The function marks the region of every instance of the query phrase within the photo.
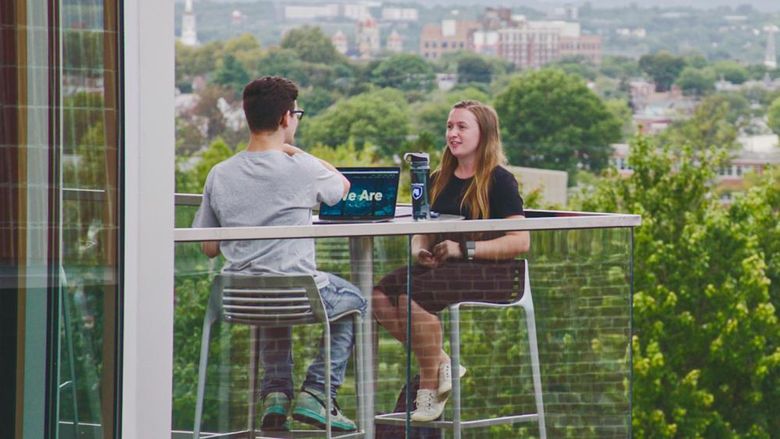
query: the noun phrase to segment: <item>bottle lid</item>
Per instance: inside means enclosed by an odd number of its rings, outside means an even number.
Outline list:
[[[403,157],[405,161],[409,161],[412,163],[420,162],[429,163],[429,154],[424,152],[408,152],[410,153],[405,153]]]

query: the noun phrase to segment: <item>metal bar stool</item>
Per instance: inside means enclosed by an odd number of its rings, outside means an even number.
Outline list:
[[[532,370],[532,377],[535,395],[536,413],[519,414],[495,418],[479,419],[463,421],[461,417],[461,389],[459,373],[452,373],[452,389],[451,398],[453,405],[453,419],[424,422],[412,422],[411,426],[428,427],[452,430],[455,439],[462,438],[462,429],[484,427],[495,425],[537,421],[538,425],[540,438],[546,439],[546,431],[542,393],[541,377],[537,341],[534,309],[530,285],[528,265],[527,260],[522,260],[523,270],[523,276],[522,295],[516,300],[510,303],[468,302],[460,302],[449,306],[451,325],[450,332],[451,354],[451,371],[458,371],[460,362],[460,317],[459,312],[461,308],[498,308],[521,307],[525,311]],[[379,415],[375,418],[377,423],[404,425],[406,417],[406,413],[392,413],[384,415]]]
[[[256,436],[255,422],[256,406],[257,345],[260,327],[288,327],[307,324],[322,324],[325,358],[325,389],[331,389],[330,322],[351,314],[355,322],[355,336],[358,341],[362,339],[360,312],[356,310],[347,312],[329,319],[324,307],[315,282],[312,276],[257,276],[220,274],[214,280],[204,320],[199,368],[196,408],[193,433],[193,439],[200,439],[201,426],[211,327],[218,320],[233,324],[245,324],[251,326],[249,369],[248,422],[247,430],[219,435],[209,435],[208,438],[229,437],[268,438],[272,436]],[[324,430],[305,430],[285,432],[274,432],[274,438],[285,437],[305,437],[318,436],[348,438],[364,436],[364,426],[359,425],[357,431],[341,433],[334,436],[331,429],[332,398],[326,398],[326,425]],[[365,380],[360,362],[356,360],[355,365],[357,377],[355,381],[358,409],[360,413],[362,391]],[[362,358],[360,342],[356,344],[357,358]]]

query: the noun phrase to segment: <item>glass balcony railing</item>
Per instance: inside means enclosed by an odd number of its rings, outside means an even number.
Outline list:
[[[542,437],[614,438],[630,437],[631,363],[630,359],[633,226],[640,224],[637,216],[569,212],[529,211],[525,220],[395,222],[382,224],[320,225],[282,228],[216,229],[189,229],[199,197],[177,196],[177,209],[172,437],[191,437],[196,415],[203,323],[214,280],[224,266],[224,257],[209,259],[199,250],[201,240],[259,242],[268,239],[313,239],[318,270],[338,275],[358,286],[369,303],[356,353],[349,363],[337,400],[345,416],[356,421],[364,437],[390,438],[407,437],[417,428],[441,429],[447,437],[479,438]],[[250,326],[222,320],[214,325],[210,336],[202,412],[201,437],[225,437],[247,429],[251,357]],[[417,246],[414,236],[424,235],[455,242],[487,239],[522,230],[530,231],[530,251],[501,262],[452,260],[443,264],[454,269],[435,278],[422,269],[409,250]],[[401,391],[423,377],[423,387],[430,387],[432,364],[435,369],[433,381],[441,384],[442,350],[468,370],[453,386],[441,418],[426,423],[412,420],[415,386],[406,399]],[[320,326],[296,326],[292,331],[294,397],[307,377],[307,369],[319,351]],[[395,308],[401,317],[395,324],[385,316],[373,318],[387,309],[382,302],[369,300],[376,285],[406,295],[427,309],[438,321],[427,322],[401,295]],[[268,437],[302,437],[311,425],[290,419],[293,433],[272,433]],[[457,300],[490,302],[498,307],[451,307]],[[256,408],[256,429],[260,435],[262,402]],[[408,325],[403,317],[410,310],[412,318]],[[453,327],[460,341],[453,345]],[[394,284],[385,277],[395,272]],[[258,380],[265,375],[261,362]],[[536,324],[527,324],[531,313]],[[259,392],[250,399],[258,402]],[[525,285],[526,266],[529,286]]]

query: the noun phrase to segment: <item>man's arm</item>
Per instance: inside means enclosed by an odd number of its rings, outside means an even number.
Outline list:
[[[327,169],[338,174],[341,178],[343,186],[343,191],[342,196],[346,195],[349,191],[350,187],[350,183],[348,179],[341,174],[333,165],[326,161],[310,154],[308,154],[316,159]],[[291,156],[300,153],[306,154],[306,152],[295,146],[288,144],[284,144],[281,150]]]
[[[219,241],[202,241],[201,244],[201,249],[204,254],[210,258],[213,258],[219,255],[220,253]]]

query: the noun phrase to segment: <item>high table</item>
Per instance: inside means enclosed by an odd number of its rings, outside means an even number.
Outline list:
[[[641,217],[636,215],[579,212],[527,210],[525,219],[474,220],[468,221],[445,218],[432,221],[415,221],[407,217],[376,223],[321,224],[298,226],[237,227],[231,228],[176,228],[174,234],[174,242],[186,242],[234,240],[315,238],[348,237],[353,281],[369,300],[366,316],[363,323],[363,339],[356,341],[363,345],[363,357],[359,359],[367,376],[373,377],[373,358],[371,298],[373,287],[373,237],[382,236],[447,233],[518,231],[635,227],[641,224]],[[359,418],[365,429],[367,438],[374,438],[374,387],[365,384],[363,399],[364,403]],[[199,205],[200,195],[177,194],[177,205]]]

